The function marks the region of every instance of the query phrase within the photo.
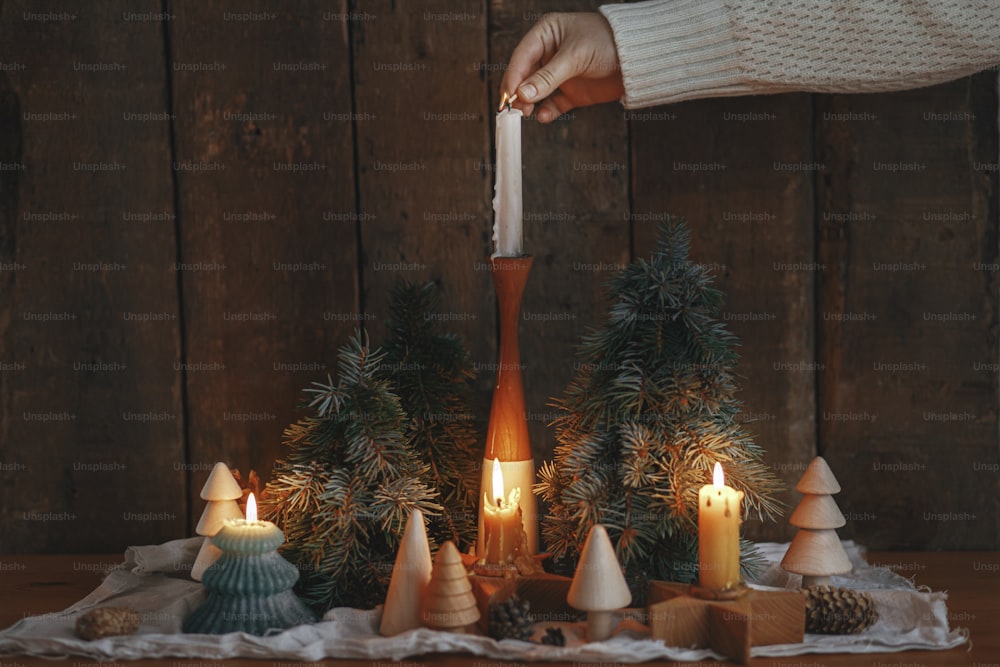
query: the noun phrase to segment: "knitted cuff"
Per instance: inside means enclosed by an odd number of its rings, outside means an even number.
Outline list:
[[[681,101],[689,98],[750,94],[751,88],[742,77],[739,65],[739,54],[732,24],[722,0],[652,0],[631,4],[602,5],[599,9],[612,27],[617,48],[626,92],[622,102],[626,108],[631,109]]]

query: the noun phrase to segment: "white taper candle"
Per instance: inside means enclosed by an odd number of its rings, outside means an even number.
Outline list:
[[[523,255],[522,225],[523,204],[522,199],[521,133],[522,111],[512,108],[505,108],[497,114],[496,125],[496,172],[493,206],[495,213],[493,232],[494,250],[492,257],[519,257]]]

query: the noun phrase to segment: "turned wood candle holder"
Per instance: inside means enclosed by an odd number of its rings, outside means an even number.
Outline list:
[[[537,553],[538,536],[537,503],[534,492],[535,474],[527,424],[518,336],[521,300],[533,259],[529,254],[521,257],[498,257],[490,259],[490,269],[498,302],[499,326],[500,333],[498,361],[483,463],[478,524],[477,554],[483,554],[485,545],[483,493],[492,492],[492,462],[499,460],[506,489],[521,488],[520,504],[528,554]]]

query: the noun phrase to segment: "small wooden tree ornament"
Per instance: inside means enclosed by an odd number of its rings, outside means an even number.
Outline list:
[[[391,636],[422,626],[422,605],[431,577],[433,565],[423,515],[420,510],[414,510],[409,517],[394,565],[380,624],[380,635]]]
[[[422,622],[432,629],[462,633],[469,631],[480,618],[480,613],[463,560],[453,541],[447,541],[439,550],[435,558],[430,580],[427,587],[422,608]]]
[[[631,594],[607,532],[603,525],[595,524],[588,535],[567,596],[567,602],[574,608],[587,612],[588,626],[588,641],[602,641],[609,638],[615,628],[613,611],[627,607],[631,600]]]
[[[823,457],[817,456],[806,470],[795,489],[805,495],[790,518],[788,523],[799,528],[780,565],[787,571],[802,575],[802,587],[807,588],[813,586],[829,584],[831,575],[842,574],[851,571],[852,567],[835,529],[844,526],[846,521],[832,495],[840,492],[841,487]]]
[[[243,491],[225,463],[219,461],[214,467],[200,493],[200,497],[208,502],[196,528],[196,533],[205,537],[191,571],[191,577],[197,581],[201,581],[204,571],[224,553],[213,544],[211,538],[218,534],[227,519],[243,519],[243,514],[237,502],[243,495]]]

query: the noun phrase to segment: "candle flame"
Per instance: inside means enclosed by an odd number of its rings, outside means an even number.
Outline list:
[[[504,485],[502,471],[498,459],[494,459],[492,478],[493,497],[497,499],[497,505],[500,505],[504,496]]]
[[[498,111],[502,112],[505,108],[510,109],[511,105],[517,100],[518,96],[516,93],[514,95],[510,95],[506,92],[504,92],[500,103]]]
[[[725,485],[725,480],[723,471],[720,463],[716,462],[714,467],[713,474],[713,484],[717,490],[721,490]]]
[[[246,508],[246,517],[247,521],[253,522],[257,521],[257,507],[255,499],[253,493],[250,493],[247,501]]]

